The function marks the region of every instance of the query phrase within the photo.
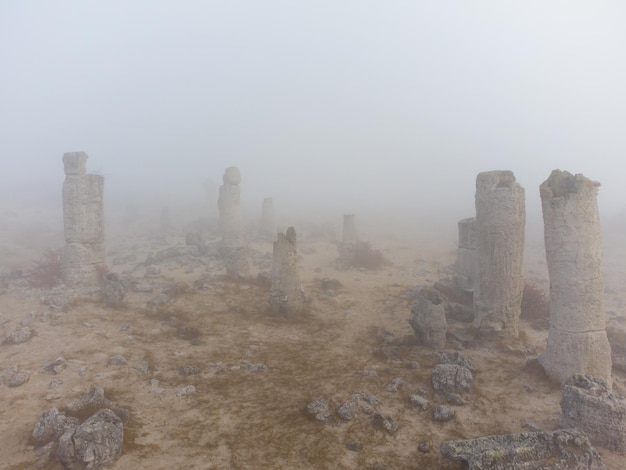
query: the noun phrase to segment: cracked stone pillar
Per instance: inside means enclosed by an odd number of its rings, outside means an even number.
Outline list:
[[[227,168],[223,177],[223,184],[219,190],[218,204],[220,219],[220,226],[222,234],[222,242],[219,250],[223,260],[228,275],[234,277],[244,277],[249,276],[250,272],[248,247],[245,240],[240,208],[240,186],[241,178],[239,170],[236,166]]]
[[[259,233],[262,238],[268,238],[273,239],[276,235],[276,225],[275,216],[274,203],[272,198],[264,198],[262,205],[262,213],[259,230]]]
[[[345,214],[343,220],[342,243],[353,243],[358,241],[358,236],[356,224],[356,214]]]
[[[63,154],[64,169],[66,176],[62,188],[65,244],[62,269],[65,284],[72,285],[97,286],[100,281],[99,267],[105,264],[104,231],[103,201],[104,177],[99,175],[86,174],[86,163],[88,156],[83,152],[72,152]]]
[[[476,254],[477,264],[474,288],[474,325],[481,335],[502,338],[518,338],[519,320],[523,290],[523,260],[525,229],[525,191],[516,181],[512,171],[491,171],[478,174],[476,182]]]
[[[273,262],[271,282],[271,289],[268,301],[275,312],[282,313],[294,313],[301,309],[304,302],[304,297],[299,278],[298,259],[296,241],[296,233],[294,227],[289,227],[286,234],[278,233],[277,238],[273,245]]]
[[[539,360],[549,377],[562,382],[575,374],[588,374],[602,379],[611,385],[611,350],[606,331],[601,263],[602,257],[602,238],[597,203],[597,184],[580,174],[575,175],[556,169],[540,187],[544,224],[545,245],[550,284],[550,326],[546,350]]]
[[[458,242],[457,257],[454,269],[456,290],[466,292],[473,292],[477,261],[476,256],[476,217],[462,219],[458,223]]]

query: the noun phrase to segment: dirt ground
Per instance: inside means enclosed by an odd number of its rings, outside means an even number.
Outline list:
[[[290,318],[267,312],[268,287],[261,282],[228,280],[214,252],[204,256],[185,255],[185,227],[174,228],[165,236],[159,233],[155,221],[127,226],[109,220],[107,237],[108,267],[135,286],[127,291],[124,308],[107,308],[94,290],[34,289],[20,276],[0,286],[0,336],[27,325],[35,334],[25,343],[0,346],[0,370],[13,366],[30,374],[30,380],[19,387],[0,386],[0,467],[9,469],[62,468],[59,463],[44,464],[30,438],[37,418],[54,406],[59,408],[99,384],[107,397],[128,411],[122,457],[108,468],[194,469],[257,468],[313,469],[425,469],[442,467],[438,446],[445,440],[528,431],[528,425],[549,431],[558,428],[560,389],[524,366],[527,360],[542,353],[548,332],[523,322],[520,341],[515,344],[480,343],[448,344],[449,352],[456,348],[475,365],[474,387],[465,406],[455,406],[456,418],[446,423],[433,422],[430,411],[412,406],[408,395],[420,392],[433,405],[446,402],[431,388],[430,373],[438,358],[436,352],[416,343],[408,320],[415,290],[447,276],[455,258],[456,226],[444,233],[404,233],[381,230],[363,233],[392,263],[378,270],[336,269],[337,248],[332,230],[313,224],[296,225],[303,288],[312,301],[305,312]],[[43,249],[63,247],[63,237],[55,216],[4,211],[0,227],[0,268],[5,279],[17,270],[28,271]],[[626,255],[618,242],[606,247],[605,279],[608,322],[624,323],[624,299],[621,288],[626,270]],[[356,393],[378,397],[377,411],[399,424],[393,435],[374,425],[372,416],[358,411],[350,422],[339,419],[335,409]],[[548,284],[541,240],[528,239],[525,263],[526,277],[545,290]],[[254,275],[271,268],[271,242],[251,239]],[[334,418],[328,423],[319,422],[306,411],[307,404],[322,397],[329,402]],[[608,469],[626,468],[626,458],[598,448]],[[143,264],[146,258],[170,247],[181,247],[177,255],[164,258],[149,269]],[[38,372],[45,363],[62,356],[68,365],[53,375]],[[614,390],[624,394],[626,376],[615,370]],[[318,281],[325,278],[338,280],[342,287],[328,291]],[[108,365],[111,356],[122,355],[126,365]],[[396,391],[390,391],[389,384],[398,377],[405,383]],[[213,247],[218,238],[207,231],[207,245]],[[187,396],[180,391],[191,384],[196,392]]]

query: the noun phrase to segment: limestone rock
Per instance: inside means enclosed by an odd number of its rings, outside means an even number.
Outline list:
[[[477,267],[475,272],[474,295],[474,325],[482,335],[493,337],[516,338],[518,334],[523,290],[523,263],[525,219],[525,197],[524,190],[515,180],[513,173],[509,171],[492,171],[478,174],[476,181],[476,251]]]
[[[587,437],[583,432],[576,430],[558,430],[551,432],[542,432],[487,436],[471,439],[443,442],[440,447],[440,452],[445,459],[462,462],[464,468],[471,470],[497,469],[502,470],[517,470],[521,469],[536,470],[604,470],[605,468],[599,455],[591,445]]]
[[[439,292],[432,288],[423,288],[420,294],[419,299],[415,302],[411,310],[411,316],[409,322],[415,334],[420,341],[426,345],[438,350],[445,349],[447,324],[446,319],[446,304]]]
[[[595,444],[612,450],[626,456],[626,400],[615,395],[604,380],[586,375],[576,374],[563,384],[561,404],[562,415],[560,425],[565,428],[574,427],[587,433],[591,442]]]
[[[459,394],[471,392],[473,380],[472,374],[470,370],[456,364],[439,364],[434,367],[431,376],[433,388],[438,392],[447,395],[451,393],[455,393]]]
[[[276,240],[273,245],[273,262],[271,280],[271,289],[268,301],[272,309],[278,313],[294,313],[301,309],[304,303],[304,294],[301,287],[299,276],[298,259],[296,239],[296,233],[294,227],[289,227],[285,234],[279,233]]]

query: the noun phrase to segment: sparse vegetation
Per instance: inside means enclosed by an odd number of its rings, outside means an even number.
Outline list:
[[[34,261],[34,266],[27,274],[27,278],[30,286],[38,288],[44,288],[48,289],[57,286],[63,282],[62,267],[62,254],[61,250],[46,249],[41,255],[39,259]]]
[[[381,251],[373,247],[369,241],[360,241],[352,243],[345,243],[340,246],[340,263],[343,268],[361,268],[371,270],[379,269],[384,266],[391,264],[384,256]]]

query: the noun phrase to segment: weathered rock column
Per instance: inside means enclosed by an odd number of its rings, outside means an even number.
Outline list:
[[[476,182],[476,250],[477,266],[474,287],[474,324],[482,335],[504,338],[518,338],[519,320],[523,290],[523,260],[525,229],[525,208],[524,189],[516,182],[512,171],[492,171],[478,174]]]
[[[273,268],[272,266],[271,291],[268,300],[273,310],[279,313],[294,313],[301,309],[304,302],[304,297],[299,278],[298,260],[296,240],[296,233],[294,227],[289,227],[286,234],[278,233],[277,238],[273,245]]]
[[[250,273],[248,248],[245,240],[240,208],[240,186],[241,178],[239,170],[236,166],[227,168],[223,177],[223,184],[219,190],[218,204],[220,217],[220,224],[222,235],[222,241],[219,251],[223,259],[228,276],[239,277],[247,277]]]
[[[353,243],[358,241],[358,235],[356,223],[356,214],[345,214],[343,220],[342,243]]]
[[[601,263],[602,255],[602,239],[596,198],[598,184],[579,174],[575,175],[555,169],[540,187],[543,213],[546,254],[550,283],[550,325],[546,351],[539,359],[547,374],[554,379],[562,382],[575,374],[588,374],[602,379],[611,385],[611,350],[606,331]]]
[[[473,292],[475,277],[475,272],[477,267],[476,250],[476,217],[461,219],[458,223],[458,242],[457,257],[454,269],[455,277],[455,287],[459,290],[467,292]]]
[[[268,238],[273,239],[276,235],[276,226],[274,204],[272,198],[264,198],[262,205],[262,212],[259,230],[259,233],[262,238]]]
[[[66,177],[62,188],[65,239],[66,243],[63,258],[63,276],[66,284],[92,286],[98,285],[100,280],[99,267],[105,264],[104,232],[103,199],[104,183],[104,177],[99,175],[86,174],[86,163],[88,156],[83,152],[73,152],[62,155]]]

